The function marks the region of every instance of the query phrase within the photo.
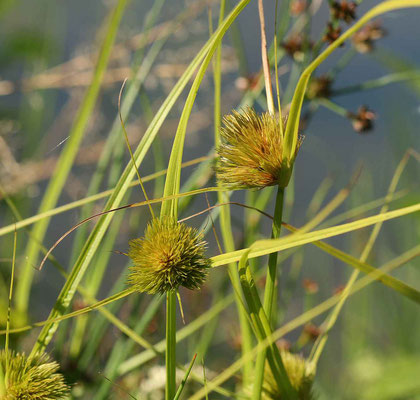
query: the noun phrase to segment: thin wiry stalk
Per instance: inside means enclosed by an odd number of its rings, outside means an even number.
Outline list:
[[[213,67],[214,67],[214,130],[215,146],[217,149],[220,144],[221,112],[221,45],[219,45],[215,55]],[[221,208],[219,221],[224,247],[226,251],[234,251],[235,247],[231,223],[230,210],[229,206]],[[246,312],[240,304],[241,299],[236,298],[237,307],[241,334],[242,354],[248,352],[252,347],[252,339],[250,327],[245,314]],[[252,371],[252,365],[251,361],[244,365],[242,377],[243,386],[249,385]],[[236,264],[231,264],[228,266],[230,279],[234,280],[234,286],[239,287],[240,283]],[[224,18],[225,4],[225,0],[222,0],[220,5],[219,20],[219,26]],[[227,195],[219,191],[218,198],[219,205],[227,201]]]
[[[277,252],[269,254],[268,268],[264,296],[264,304],[263,306],[269,322],[271,326],[274,318],[277,313],[277,307],[274,301],[275,297],[275,292],[277,280]],[[284,188],[278,187],[276,198],[274,218],[272,226],[272,239],[276,239],[280,237],[283,210]],[[261,390],[264,377],[264,373],[266,356],[266,352],[264,351],[258,354],[255,369],[255,379],[254,384],[253,399],[259,399],[261,395]]]

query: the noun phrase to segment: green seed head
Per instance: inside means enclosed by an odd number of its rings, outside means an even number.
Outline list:
[[[251,107],[239,112],[235,111],[224,117],[221,132],[221,144],[217,150],[220,158],[216,170],[218,182],[231,189],[263,188],[267,186],[278,185],[283,187],[287,186],[292,171],[282,163],[283,139],[279,118],[268,113],[258,115]]]
[[[282,350],[281,355],[283,363],[291,384],[297,392],[299,400],[313,400],[314,396],[312,390],[313,378],[313,373],[309,370],[307,362],[301,356]],[[266,364],[262,394],[262,400],[282,400],[285,398],[279,390],[275,379],[268,364]]]
[[[190,289],[197,289],[204,283],[211,261],[205,257],[206,242],[203,240],[203,236],[197,230],[175,220],[169,217],[154,218],[147,226],[144,237],[129,241],[130,249],[128,254],[135,265],[130,268],[131,272],[127,281],[138,291],[152,293],[162,293],[172,290],[176,290],[180,285]]]
[[[50,360],[49,356],[45,354],[32,357],[26,357],[24,353],[7,352],[3,349],[0,353],[0,364],[4,375],[7,369],[6,381],[4,386],[6,391],[4,400],[59,400],[68,398],[70,388],[65,383],[63,376],[57,372],[59,369],[59,364]]]

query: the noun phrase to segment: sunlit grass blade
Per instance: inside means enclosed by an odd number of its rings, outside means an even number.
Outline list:
[[[311,243],[327,253],[351,266],[357,270],[366,274],[375,274],[377,269],[366,263],[326,243],[319,241],[315,241]],[[379,278],[380,282],[406,297],[407,297],[419,304],[420,304],[420,292],[414,288],[406,284],[398,279],[384,273]],[[288,224],[283,224],[285,228],[295,233],[299,230]]]
[[[230,378],[241,369],[243,364],[249,359],[253,359],[257,353],[265,348],[288,333],[294,330],[324,313],[336,305],[340,300],[340,295],[336,295],[331,297],[309,310],[288,322],[276,330],[262,342],[261,342],[249,353],[237,360],[216,377],[211,380],[207,380],[207,387],[201,389],[188,399],[191,400],[199,400],[212,391],[214,387],[218,387]],[[379,269],[372,275],[368,275],[356,282],[351,291],[351,295],[366,287],[376,280],[384,273],[388,273],[417,257],[420,256],[420,245],[418,245],[387,263]]]
[[[187,381],[190,374],[192,368],[195,362],[197,355],[196,353],[190,363],[190,364],[178,389],[175,395],[174,400],[178,400],[180,397]]]
[[[53,176],[48,185],[39,208],[39,213],[45,212],[55,206],[69,174],[96,102],[112,49],[125,8],[127,4],[127,0],[119,0],[116,6],[111,10],[108,27],[106,33],[95,69],[92,82],[86,93],[75,120],[69,134],[69,138],[61,154]],[[39,251],[39,247],[37,243],[33,241],[29,241],[25,253],[25,262],[20,272],[20,276],[16,290],[16,306],[18,311],[24,313],[27,311],[34,271],[34,266],[37,262]],[[44,219],[37,224],[33,229],[33,236],[42,242],[49,224],[49,219]]]
[[[332,312],[327,321],[325,330],[317,339],[313,347],[311,354],[311,358],[315,369],[328,338],[328,332],[332,329],[335,324],[354,283],[355,283],[360,272],[356,269],[352,274],[345,287],[341,296],[341,299]],[[382,207],[380,213],[383,214],[389,209],[388,203],[392,200],[393,196],[401,176],[409,160],[411,154],[410,150],[405,153],[397,167],[390,184],[386,198],[386,202]],[[382,227],[383,222],[377,222],[373,228],[360,257],[362,263],[366,261],[372,249]],[[390,281],[388,277],[387,281],[381,281],[402,294],[405,295],[418,302],[419,297],[415,290],[410,290],[403,284],[394,280]]]
[[[248,258],[249,250],[242,255],[239,264],[239,272],[241,284],[248,308],[249,315],[253,324],[254,331],[258,339],[259,343],[263,343],[271,334],[271,330],[270,323],[259,297],[249,266],[247,262]],[[294,399],[297,395],[289,380],[288,376],[285,369],[278,349],[276,343],[272,342],[267,349],[267,354],[263,350],[264,360],[266,355],[271,370],[281,392],[285,394],[286,398]],[[259,388],[259,393],[253,392],[253,396],[260,396],[261,392],[262,382],[260,382]],[[254,386],[257,382],[257,379],[254,379]]]
[[[420,7],[420,0],[389,0],[383,2],[376,6],[366,13],[336,40],[331,44],[313,61],[309,65],[303,72],[295,89],[285,133],[285,139],[283,157],[287,160],[294,160],[295,156],[298,137],[298,132],[301,110],[307,86],[311,75],[317,67],[321,64],[343,43],[357,32],[361,28],[372,19],[387,12],[403,8]]]
[[[4,227],[0,228],[0,237],[14,231],[14,229],[18,230],[35,223],[43,219],[51,217],[82,206],[86,204],[90,203],[109,197],[114,193],[114,189],[110,189],[84,198],[64,205],[45,212],[43,213],[37,214],[31,217],[19,220],[16,224],[11,224]],[[211,160],[213,156],[203,156],[183,163],[181,167],[188,167]],[[143,182],[148,182],[165,175],[167,171],[166,169],[143,177]],[[138,185],[138,181],[136,180],[129,184],[129,188]],[[4,193],[1,188],[0,186],[0,193]],[[8,198],[3,194],[1,195],[5,198]]]
[[[266,240],[260,240],[256,242],[251,246],[251,250],[249,254],[249,258],[257,257],[269,254],[273,252],[279,251],[313,242],[314,241],[336,236],[369,226],[382,221],[386,221],[420,211],[420,204],[416,204],[411,206],[406,207],[396,210],[366,218],[353,222],[325,229],[302,234],[297,233],[280,239]],[[213,266],[216,267],[240,260],[242,256],[249,249],[244,249],[224,254],[212,257]]]

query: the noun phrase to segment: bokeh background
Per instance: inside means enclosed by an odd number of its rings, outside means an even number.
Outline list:
[[[36,214],[55,162],[66,142],[79,105],[91,79],[92,64],[102,38],[105,19],[114,2],[102,0],[56,2],[44,0],[1,0],[0,8],[0,185],[24,218]],[[314,111],[303,132],[305,139],[295,166],[294,184],[288,195],[287,221],[298,227],[316,213],[317,204],[312,201],[320,186],[328,189],[323,200],[323,205],[349,182],[358,168],[363,169],[346,202],[335,211],[335,215],[384,196],[398,163],[408,148],[420,149],[420,78],[400,82],[332,97],[332,101],[352,113],[366,104],[377,115],[372,131],[362,134],[355,132],[349,119],[322,105]],[[349,300],[332,332],[319,364],[316,387],[320,399],[420,399],[420,315],[418,306],[378,284],[373,284]],[[213,23],[217,24],[218,2],[170,0],[165,3],[155,24],[157,30],[187,10],[191,10],[164,44],[148,74],[126,122],[132,146],[137,144],[151,118],[189,63],[209,36],[208,9],[212,10]],[[76,161],[59,201],[59,205],[83,198],[117,113],[118,95],[123,79],[130,76],[130,66],[138,53],[136,46],[144,21],[154,2],[132,0],[125,13],[101,92]],[[377,42],[371,54],[355,54],[331,84],[334,91],[404,70],[420,71],[419,27],[420,10],[413,9],[393,12],[380,18],[387,35]],[[282,282],[279,301],[288,301],[284,319],[288,320],[333,294],[348,278],[351,268],[310,246],[306,246],[282,264],[283,275],[296,276],[292,282]],[[258,16],[256,2],[251,2],[223,42],[222,61],[222,112],[226,113],[241,104],[244,94],[239,84],[261,69]],[[184,161],[207,155],[213,144],[213,81],[209,71],[200,89],[188,127]],[[372,265],[379,266],[419,243],[420,233],[419,215],[411,215],[384,224],[369,260]],[[123,213],[115,240],[110,247],[102,246],[101,252],[109,252],[109,261],[99,297],[104,297],[115,280],[125,270],[127,259],[111,251],[126,252],[128,239],[141,234],[148,219],[147,210],[135,210]],[[207,355],[206,364],[215,371],[222,371],[238,353],[234,309],[230,308],[221,315],[211,352]],[[36,275],[31,297],[30,320],[45,320],[64,281],[51,264]],[[185,94],[176,105],[159,133],[159,143],[146,158],[140,169],[142,176],[153,172],[157,165],[166,166]],[[212,296],[212,285],[226,278],[226,269],[212,270],[209,284],[198,294],[185,293],[185,314],[191,319],[207,308]],[[401,198],[390,205],[394,208],[419,202],[419,163],[411,159],[400,181]],[[285,105],[289,102],[301,66],[285,54],[280,61],[280,79]],[[82,217],[79,209],[54,216],[43,244],[47,247]],[[370,231],[366,229],[328,241],[357,258],[365,244]],[[111,186],[120,167],[130,160],[122,138],[100,188],[104,190]],[[9,276],[13,234],[0,237],[3,303]],[[311,40],[318,41],[329,17],[328,3],[322,0],[309,28]],[[415,287],[420,288],[419,260],[414,259],[395,274]],[[74,260],[73,236],[66,239],[54,253],[64,268],[70,269]],[[232,212],[237,247],[243,246],[245,228],[242,209],[234,208]],[[348,42],[326,62],[315,75],[329,72],[352,48]],[[0,225],[13,224],[14,218],[2,194],[0,198]],[[268,38],[274,35],[274,1],[265,1]],[[206,208],[206,199],[200,195],[185,209],[184,217]],[[184,346],[181,361],[187,361],[193,353],[196,339],[190,339]],[[23,255],[28,238],[24,230],[18,230],[18,255]],[[380,1],[361,1],[357,11],[358,17]],[[162,179],[146,186],[151,196],[160,195]],[[210,165],[203,171],[203,184],[214,184]],[[162,326],[147,332],[152,343],[162,336]],[[270,221],[262,220],[259,237],[270,235]],[[218,253],[211,229],[208,235],[211,255]],[[302,329],[286,336],[291,343],[302,339]],[[124,203],[143,199],[136,187]],[[21,338],[24,347],[30,346],[36,336],[32,333]],[[209,223],[203,215],[190,221],[198,227]],[[185,183],[197,167],[184,169],[182,178]],[[241,192],[233,194],[234,201],[244,201],[245,195]],[[145,48],[149,49],[155,39],[151,34]],[[92,210],[99,212],[104,202],[98,202]],[[263,96],[255,107],[264,107]],[[311,292],[303,283],[314,283]],[[18,257],[18,269],[26,261]],[[274,212],[270,201],[266,211]],[[310,347],[302,347],[306,356]],[[214,196],[208,196],[211,203],[216,201]],[[362,215],[376,214],[376,209]]]

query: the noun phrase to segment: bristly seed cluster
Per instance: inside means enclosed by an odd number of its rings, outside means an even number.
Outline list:
[[[190,289],[197,289],[203,284],[207,276],[208,269],[211,265],[210,260],[205,257],[206,244],[201,233],[194,229],[169,217],[154,218],[147,226],[144,237],[129,241],[130,250],[128,254],[134,264],[130,269],[128,283],[140,292],[155,293],[164,293],[176,289],[180,286]]]
[[[39,400],[43,399],[48,400],[63,400],[68,398],[70,388],[66,384],[62,375],[57,372],[59,369],[59,364],[50,360],[49,356],[45,354],[38,355],[33,357],[26,357],[24,353],[18,353],[2,350],[0,353],[0,364],[4,375],[7,371],[7,381],[5,382],[6,394],[2,399],[7,400]]]
[[[261,189],[265,187],[280,184],[285,173],[282,163],[283,139],[279,118],[269,113],[257,114],[253,108],[247,108],[240,112],[234,111],[230,115],[226,115],[223,120],[223,126],[221,130],[221,144],[218,149],[219,160],[216,169],[217,179],[224,186],[231,189],[245,189],[252,188]]]
[[[312,387],[314,378],[313,374],[308,367],[307,361],[299,355],[293,354],[288,351],[282,350],[281,355],[284,366],[292,386],[297,392],[297,398],[300,400],[313,400],[314,398]],[[266,365],[261,399],[264,400],[283,400],[285,398],[279,390],[278,385],[270,369],[269,365]]]

